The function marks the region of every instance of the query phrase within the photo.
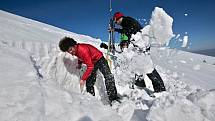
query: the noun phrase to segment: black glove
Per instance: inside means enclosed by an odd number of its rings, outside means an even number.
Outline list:
[[[101,43],[100,46],[100,48],[108,49],[108,45],[104,43]]]

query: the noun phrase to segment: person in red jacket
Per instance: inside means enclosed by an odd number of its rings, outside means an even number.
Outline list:
[[[113,74],[111,72],[107,61],[104,57],[102,52],[100,51],[95,47],[89,44],[79,43],[78,43],[72,38],[68,37],[64,37],[64,38],[60,40],[59,45],[60,50],[64,52],[67,52],[77,57],[78,57],[78,66],[79,70],[81,68],[81,64],[83,63],[87,65],[87,68],[82,77],[80,81],[80,87],[83,87],[86,83],[86,90],[94,96],[95,96],[94,86],[96,79],[96,73],[98,69],[100,70],[103,75],[105,79],[105,83],[110,102],[111,102],[118,99],[116,85],[115,87],[115,82]]]

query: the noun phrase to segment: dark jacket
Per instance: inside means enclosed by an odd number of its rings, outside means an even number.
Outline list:
[[[129,39],[130,40],[132,34],[136,34],[137,32],[141,32],[139,31],[143,28],[142,27],[138,21],[133,18],[129,17],[127,17],[123,16],[122,22],[120,26],[123,28],[121,29],[115,28],[116,33],[117,32],[126,34],[126,35]]]

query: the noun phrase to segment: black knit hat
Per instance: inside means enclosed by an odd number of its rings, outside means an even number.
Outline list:
[[[68,37],[64,37],[64,38],[60,40],[59,45],[60,50],[64,52],[65,52],[72,46],[76,45],[78,43],[72,38]]]

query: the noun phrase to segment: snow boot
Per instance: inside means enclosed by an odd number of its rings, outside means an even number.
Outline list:
[[[166,91],[163,81],[156,69],[154,69],[152,73],[148,74],[147,75],[152,82],[153,88],[154,88],[154,92],[157,92],[155,93],[159,92]]]
[[[121,100],[119,96],[117,96],[109,98],[110,107],[111,105],[112,107],[113,103],[117,102],[120,103],[121,103]]]
[[[134,86],[135,85],[139,87],[143,87],[142,88],[146,87],[143,75],[139,75],[135,74]]]

